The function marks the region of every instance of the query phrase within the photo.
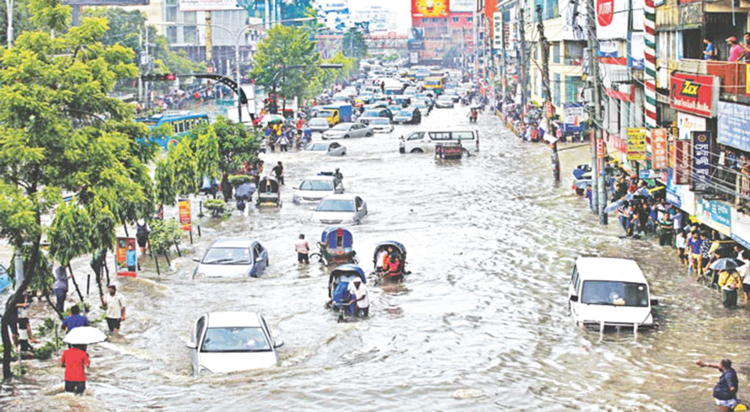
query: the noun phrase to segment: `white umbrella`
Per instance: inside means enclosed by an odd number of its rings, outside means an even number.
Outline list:
[[[107,338],[105,334],[98,329],[93,327],[81,326],[73,329],[64,337],[63,341],[69,344],[76,345],[85,345],[102,342]]]
[[[271,114],[265,114],[261,120],[262,125],[266,125],[271,122],[282,122],[286,119],[283,116]]]

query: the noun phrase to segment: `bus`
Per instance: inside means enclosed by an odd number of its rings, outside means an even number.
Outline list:
[[[151,139],[166,151],[169,144],[175,144],[179,142],[180,138],[193,129],[201,125],[210,123],[208,115],[204,113],[198,114],[193,114],[188,111],[182,111],[184,112],[159,114],[149,117],[137,118],[136,121],[144,124],[152,130],[165,124],[169,124],[174,134],[170,140],[158,138]]]
[[[435,94],[438,95],[442,94],[444,90],[444,77],[440,76],[440,77],[435,76],[433,77],[427,77],[424,82],[424,88],[430,90],[434,91]]]

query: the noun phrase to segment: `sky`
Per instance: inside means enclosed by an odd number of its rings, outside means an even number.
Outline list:
[[[411,0],[348,0],[349,8],[352,10],[357,10],[366,8],[374,4],[379,5],[386,9],[396,12],[398,20],[397,21],[398,33],[405,34],[411,25]]]

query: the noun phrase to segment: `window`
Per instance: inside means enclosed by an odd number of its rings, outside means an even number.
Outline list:
[[[183,43],[188,44],[198,44],[198,34],[197,27],[184,27],[183,30]]]
[[[256,259],[262,255],[263,250],[262,246],[259,245],[261,244],[255,244],[253,248],[254,254],[254,258],[256,258]]]
[[[451,134],[448,132],[430,132],[429,135],[430,139],[434,141],[449,140],[451,139]]]
[[[176,6],[167,6],[165,12],[165,20],[168,22],[176,22],[177,20],[178,7]],[[172,28],[174,27],[169,27]]]
[[[561,42],[559,43],[550,43],[550,51],[552,55],[553,64],[554,63],[561,63],[561,52],[562,44]]]
[[[559,107],[561,104],[561,74],[555,73],[552,81],[553,85],[552,90],[552,101],[554,106]]]
[[[433,18],[432,21],[433,23],[437,23],[441,21],[440,20],[439,18]]]
[[[420,140],[423,138],[424,134],[423,132],[416,132],[418,133],[414,133],[407,138],[407,140],[411,141],[414,140]]]
[[[452,20],[454,23],[458,23],[460,20],[460,18],[458,17],[453,17]]]
[[[474,138],[473,133],[469,131],[465,131],[463,132],[453,132],[452,134],[452,138],[456,140],[473,140]]]
[[[423,24],[427,23],[431,20],[428,18],[423,18],[422,21]]]
[[[607,305],[637,307],[647,307],[649,303],[647,289],[645,284],[640,283],[609,281],[585,281],[583,284],[581,303],[596,305]]]
[[[195,331],[194,342],[196,343],[200,342],[200,337],[201,333],[205,326],[205,317],[201,317],[198,321],[196,325]]]
[[[566,76],[566,97],[565,102],[575,102],[579,100],[579,91],[582,86],[583,88],[583,82],[581,81],[581,77],[575,76]]]
[[[168,26],[167,31],[168,42],[171,44],[177,43],[178,39],[177,32],[178,27],[169,27]]]
[[[466,22],[473,22],[473,17],[467,17],[466,20]]]

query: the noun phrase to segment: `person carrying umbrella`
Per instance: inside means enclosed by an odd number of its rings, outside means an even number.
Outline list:
[[[65,379],[65,392],[70,392],[81,396],[85,390],[86,382],[85,368],[90,366],[90,361],[86,349],[86,345],[81,345],[75,344],[63,352],[60,362],[61,367],[65,367],[64,381]]]
[[[735,269],[739,266],[732,262],[723,262],[726,261],[733,261],[736,259],[725,259],[718,259],[711,267],[715,267],[719,268],[722,266],[725,268],[721,270],[717,284],[721,288],[722,296],[722,303],[725,308],[731,308],[737,306],[737,289],[742,287],[742,281],[737,271]],[[721,261],[722,265],[717,265]]]

